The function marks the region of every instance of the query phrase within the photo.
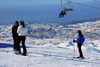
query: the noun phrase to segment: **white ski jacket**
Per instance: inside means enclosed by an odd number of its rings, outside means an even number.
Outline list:
[[[18,28],[17,32],[19,36],[27,36],[28,34],[28,29],[27,28],[22,26],[21,24]]]

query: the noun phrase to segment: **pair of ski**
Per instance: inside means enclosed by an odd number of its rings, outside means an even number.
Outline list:
[[[87,58],[75,57],[71,57],[74,59],[81,59],[82,60]]]
[[[67,60],[71,60],[76,61],[88,61],[90,59],[88,58],[83,58],[71,57],[67,57],[66,61]]]

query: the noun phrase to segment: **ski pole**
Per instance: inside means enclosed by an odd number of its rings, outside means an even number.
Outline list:
[[[74,53],[74,58],[75,56],[75,43],[73,47]]]
[[[74,42],[76,42],[73,38],[73,46],[74,56],[75,58],[75,46]]]

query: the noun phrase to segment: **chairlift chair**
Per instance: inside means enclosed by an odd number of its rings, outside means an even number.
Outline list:
[[[63,16],[66,15],[66,11],[64,10],[62,10],[59,15],[59,18],[65,17]]]
[[[73,9],[71,8],[65,8],[66,11],[73,11]]]
[[[73,6],[72,1],[68,0],[67,1],[65,4],[64,9],[67,11],[73,11]]]

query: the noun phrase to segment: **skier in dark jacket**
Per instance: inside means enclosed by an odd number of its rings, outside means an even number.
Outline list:
[[[14,43],[13,48],[14,52],[15,51],[17,50],[18,40],[18,35],[17,30],[19,25],[18,21],[15,21],[15,23],[13,27],[12,28],[12,34]]]
[[[72,41],[77,43],[77,44],[80,56],[76,58],[84,58],[81,48],[83,43],[84,43],[85,39],[83,35],[82,34],[81,30],[78,30],[78,34],[76,42],[75,40]]]

